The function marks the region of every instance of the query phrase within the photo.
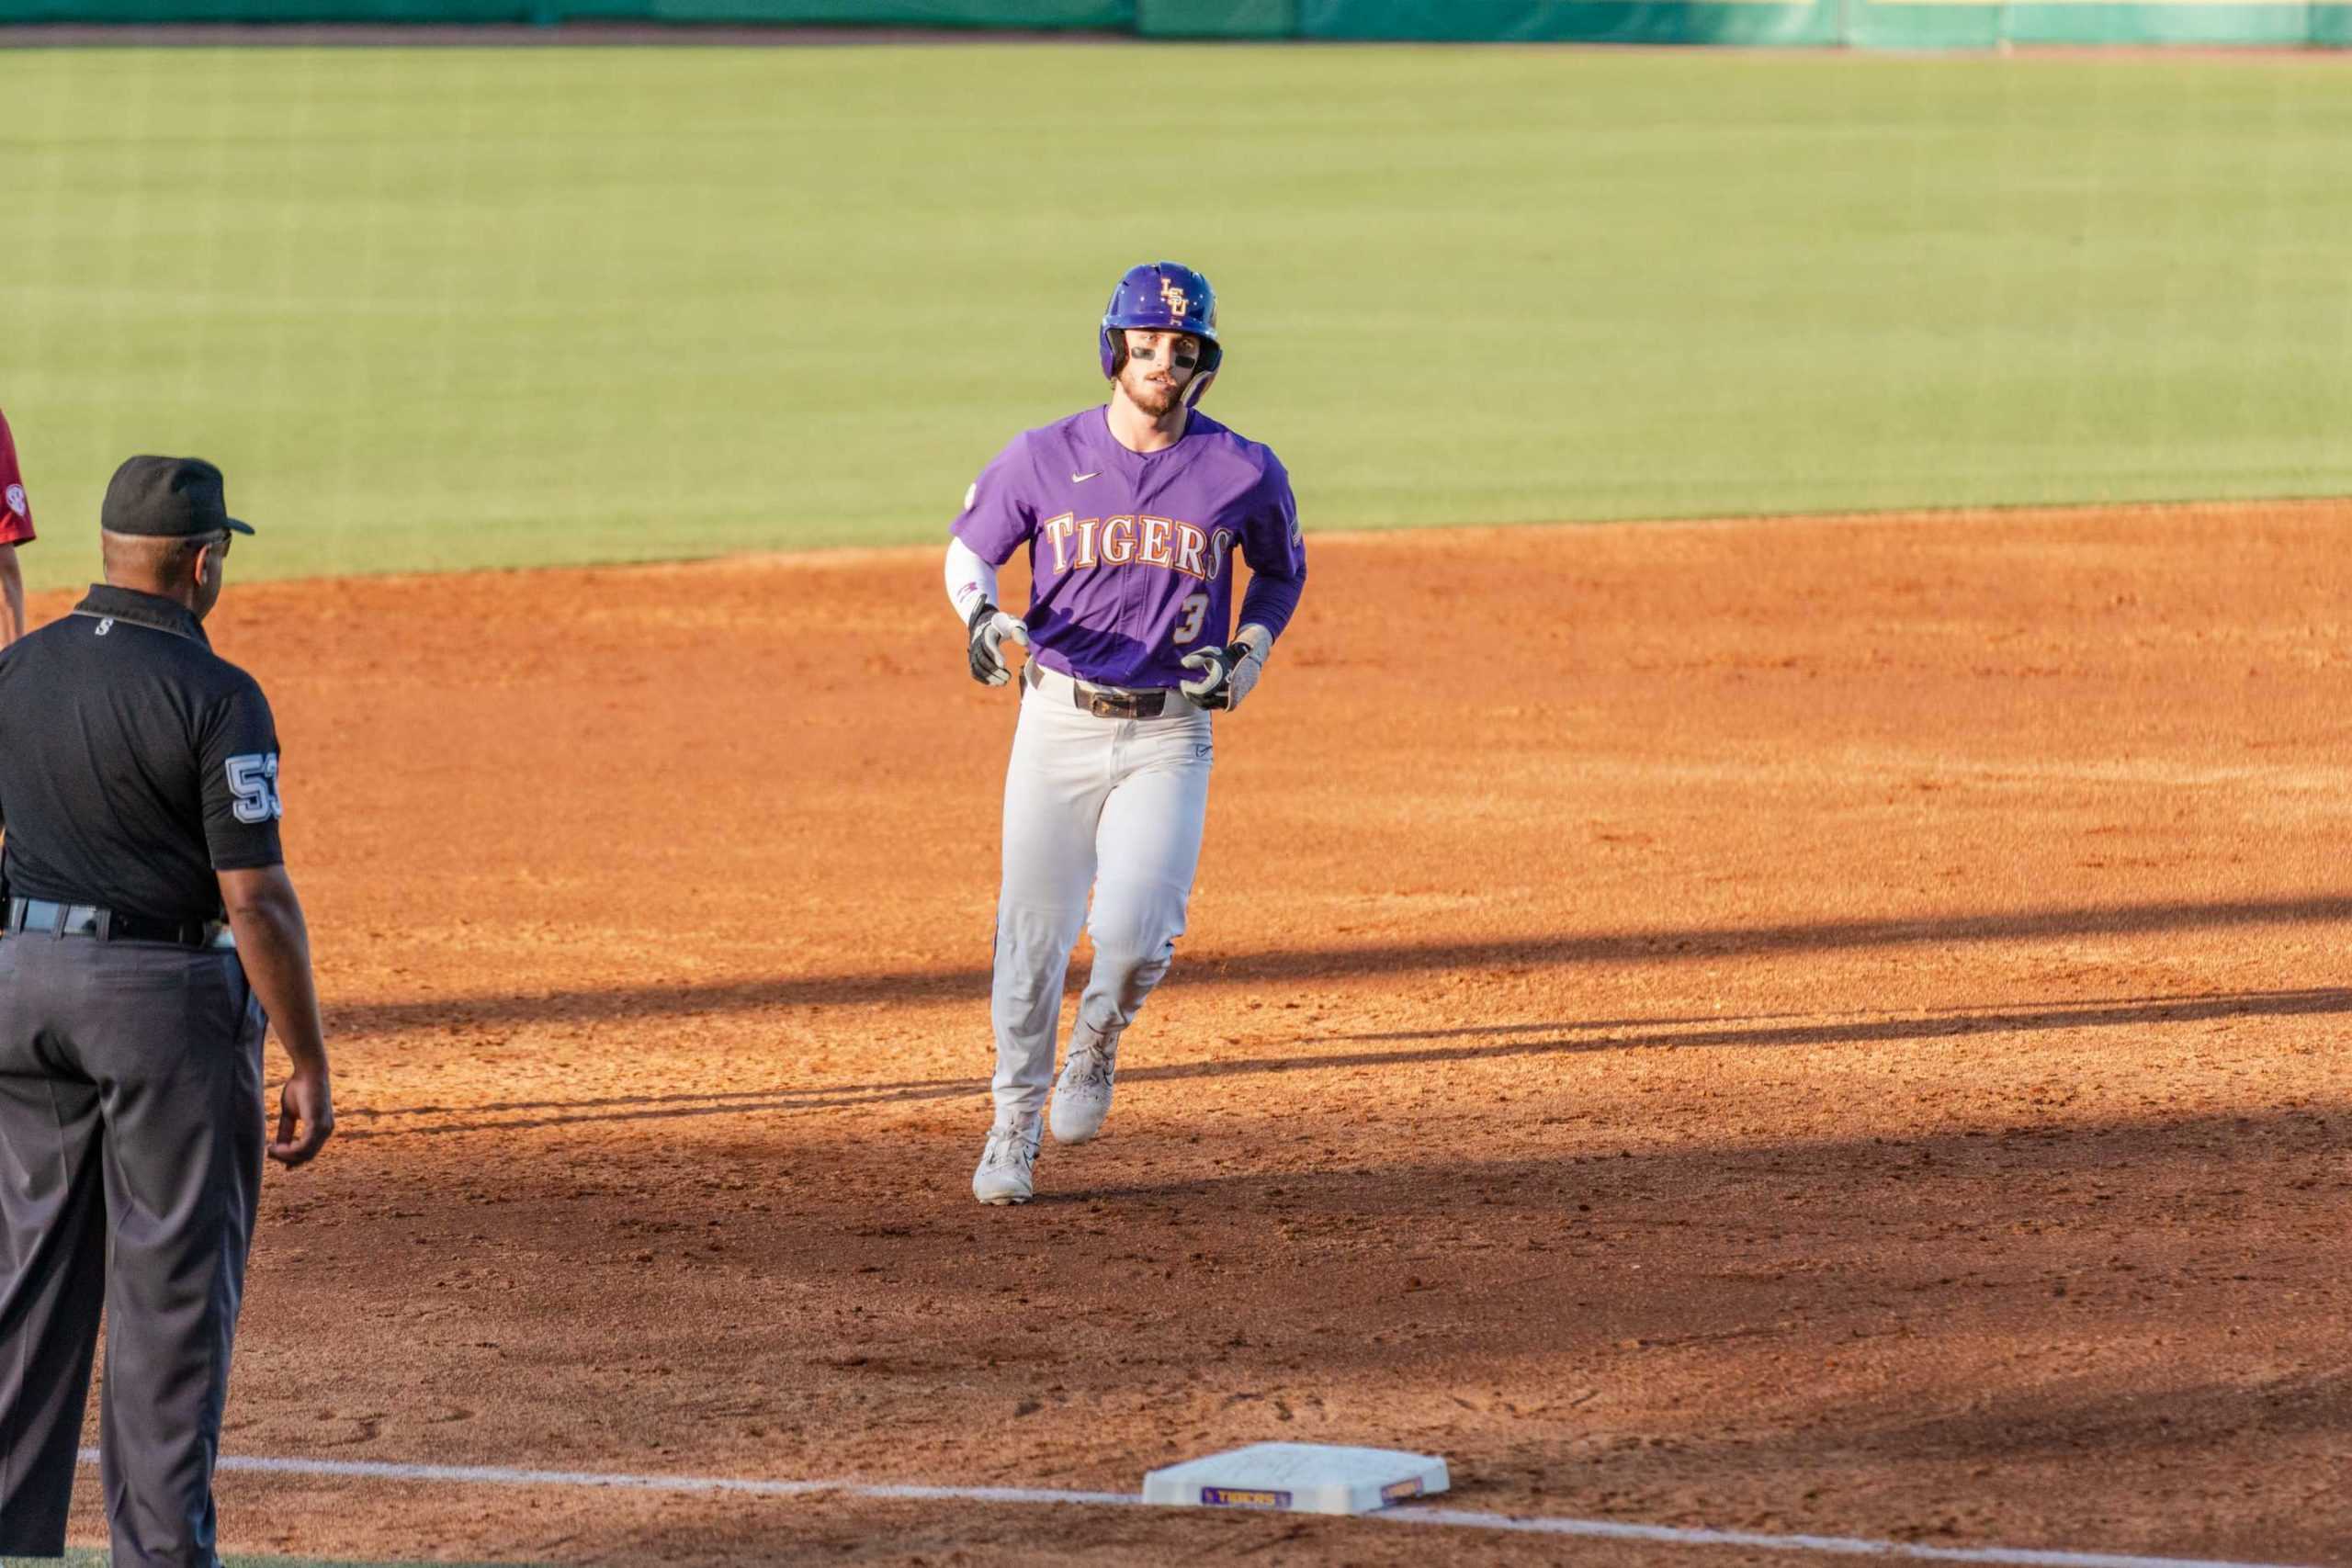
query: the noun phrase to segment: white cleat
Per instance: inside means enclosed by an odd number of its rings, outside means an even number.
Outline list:
[[[992,1125],[972,1182],[974,1198],[984,1204],[1003,1205],[1025,1202],[1034,1196],[1034,1168],[1041,1142],[1039,1123],[1034,1116],[1023,1122],[1000,1122]]]
[[[1112,1103],[1118,1041],[1116,1036],[1105,1038],[1086,1028],[1073,1030],[1069,1053],[1053,1095],[1050,1112],[1050,1126],[1057,1144],[1076,1144],[1090,1140],[1099,1134]]]

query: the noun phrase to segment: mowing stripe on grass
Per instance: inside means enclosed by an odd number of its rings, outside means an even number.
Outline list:
[[[217,1464],[220,1471],[474,1485],[550,1486],[783,1497],[830,1494],[886,1501],[933,1500],[1009,1505],[1144,1507],[1139,1495],[1057,1489],[867,1483],[844,1480],[782,1480],[532,1470],[496,1466],[451,1466],[377,1461],[223,1456]],[[1496,1513],[1408,1505],[1360,1517],[1370,1521],[1682,1545],[1883,1557],[1899,1560],[2017,1565],[2020,1568],[2289,1568],[2281,1564],[1990,1546],[1964,1548],[1862,1539],[1734,1531],[1562,1517],[1525,1517]],[[96,1450],[85,1450],[83,1463],[96,1463]]]
[[[133,451],[195,451],[223,465],[235,508],[262,530],[235,552],[238,579],[684,558],[779,548],[941,542],[968,483],[1012,434],[1101,400],[1096,313],[1122,268],[1165,254],[1204,268],[1221,291],[1227,364],[1206,411],[1283,454],[1309,529],[2352,493],[2352,296],[2342,286],[2352,98],[2339,61],[2202,55],[2016,59],[1662,51],[981,42],[831,49],[0,49],[7,287],[0,288],[0,386],[45,537],[23,560],[37,587],[79,586],[96,570],[98,499],[116,463]],[[1215,199],[1149,200],[1128,139],[1104,133],[1102,83],[1135,73],[1186,81],[1185,165]]]

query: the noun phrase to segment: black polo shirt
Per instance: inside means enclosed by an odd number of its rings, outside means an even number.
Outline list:
[[[177,922],[218,919],[223,910],[216,872],[280,864],[277,741],[270,707],[254,678],[214,654],[195,615],[172,601],[118,587],[96,586],[71,615],[0,650],[0,824],[6,831],[0,873],[10,896],[85,904]]]

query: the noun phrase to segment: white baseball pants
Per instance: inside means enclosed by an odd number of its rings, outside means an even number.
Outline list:
[[[1073,1027],[1114,1042],[1170,966],[1175,939],[1182,933],[1203,834],[1214,752],[1210,715],[1172,691],[1165,717],[1128,720],[1099,716],[1075,705],[1069,679],[1041,670],[1037,685],[1025,682],[1007,776],[991,1008],[998,1055],[992,1091],[999,1121],[1025,1119],[1043,1111],[1053,1082],[1057,1026],[1066,972],[1082,919],[1092,938],[1096,954]]]

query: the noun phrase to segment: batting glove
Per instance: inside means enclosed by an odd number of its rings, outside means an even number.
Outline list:
[[[1026,649],[1030,646],[1029,633],[1023,622],[983,600],[974,610],[967,623],[968,638],[967,652],[970,672],[974,680],[985,685],[999,686],[1008,682],[1012,674],[1001,648],[1008,638]]]
[[[1204,649],[1185,656],[1180,662],[1201,672],[1194,679],[1180,682],[1180,689],[1203,707],[1217,710],[1236,709],[1256,683],[1264,665],[1264,650],[1253,642],[1238,641],[1229,647]]]

